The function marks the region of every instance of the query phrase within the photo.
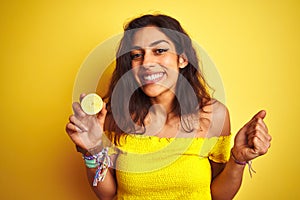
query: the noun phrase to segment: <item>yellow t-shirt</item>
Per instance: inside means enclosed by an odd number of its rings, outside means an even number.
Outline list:
[[[231,136],[226,136],[207,138],[161,138],[154,136],[146,136],[127,134],[120,137],[120,146],[118,144],[119,154],[115,164],[117,183],[117,195],[116,199],[120,200],[149,199],[157,200],[170,199],[179,199],[190,200],[188,199],[202,200],[211,199],[210,187],[211,181],[211,168],[209,160],[220,163],[224,163],[228,161],[230,153],[230,146]]]

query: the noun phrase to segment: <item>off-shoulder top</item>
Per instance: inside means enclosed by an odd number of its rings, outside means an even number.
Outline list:
[[[125,134],[120,137],[118,148],[118,156],[115,163],[117,184],[117,195],[116,199],[132,200],[139,199],[151,199],[155,200],[172,199],[184,199],[207,200],[211,199],[211,192],[210,187],[212,175],[211,166],[209,160],[219,163],[224,163],[228,161],[230,153],[231,140],[231,136],[225,136],[206,138],[161,138],[154,136],[147,136],[131,134]]]

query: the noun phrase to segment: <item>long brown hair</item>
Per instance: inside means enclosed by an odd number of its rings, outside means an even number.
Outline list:
[[[211,100],[210,94],[207,90],[208,86],[203,76],[200,71],[199,65],[199,61],[191,40],[178,21],[172,17],[160,14],[156,15],[147,14],[132,20],[124,28],[124,34],[119,46],[116,56],[116,67],[113,73],[108,92],[104,98],[107,100],[107,106],[108,114],[105,129],[111,131],[121,134],[125,132],[137,133],[134,127],[137,124],[141,125],[144,129],[141,133],[145,131],[144,120],[151,106],[150,98],[139,88],[133,76],[129,71],[132,69],[130,51],[133,35],[141,28],[149,26],[153,26],[158,27],[160,31],[164,33],[174,44],[178,55],[185,55],[189,63],[184,69],[179,69],[179,73],[175,94],[177,98],[174,99],[172,112],[177,116],[181,117],[185,115],[194,114],[198,112]],[[189,132],[194,129],[188,120],[180,120],[184,125],[186,131]]]

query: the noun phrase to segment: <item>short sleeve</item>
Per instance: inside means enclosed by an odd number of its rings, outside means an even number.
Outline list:
[[[226,163],[229,159],[230,155],[231,143],[231,135],[227,135],[229,136],[220,136],[217,141],[214,145],[210,151],[208,155],[208,158],[213,161],[219,163]]]

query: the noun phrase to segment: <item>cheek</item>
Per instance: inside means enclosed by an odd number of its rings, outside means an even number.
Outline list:
[[[139,72],[139,67],[135,66],[132,66],[132,70],[131,71],[134,78],[139,84],[140,82],[138,74]]]
[[[132,61],[131,64],[131,71],[134,76],[136,76],[138,73],[140,67],[140,63]]]
[[[176,69],[174,70],[178,69],[179,69],[179,68],[177,60],[177,56],[171,55],[169,56],[167,56],[161,59],[161,64],[169,68]]]
[[[134,69],[141,65],[141,63],[136,61],[131,61],[131,68]]]

